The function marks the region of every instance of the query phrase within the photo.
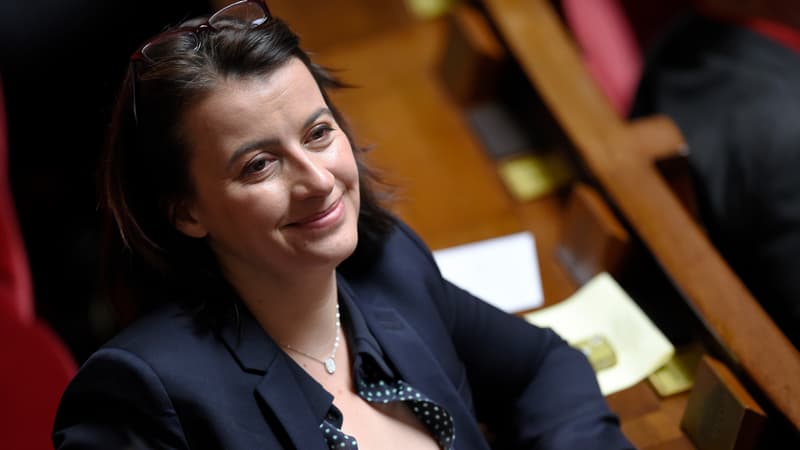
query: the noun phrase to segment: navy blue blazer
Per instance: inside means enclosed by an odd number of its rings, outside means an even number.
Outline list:
[[[478,422],[484,423],[496,434],[496,448],[557,449],[632,449],[620,430],[617,417],[609,411],[587,359],[549,330],[538,328],[492,307],[443,279],[427,247],[406,227],[400,223],[385,241],[383,252],[366,271],[353,278],[338,273],[339,294],[358,307],[385,355],[400,377],[451,412],[455,425],[457,449],[489,449]],[[62,398],[53,435],[56,448],[125,448],[326,449],[313,403],[305,395],[304,383],[317,383],[289,358],[248,313],[242,313],[239,324],[224,325],[219,332],[200,331],[191,315],[176,306],[168,306],[134,324],[99,350],[84,364]]]

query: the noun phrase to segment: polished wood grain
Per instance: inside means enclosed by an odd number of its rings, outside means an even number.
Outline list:
[[[268,0],[267,3],[272,14],[288,23],[301,39],[301,45],[305,50],[316,53],[335,46],[340,46],[368,38],[373,35],[402,27],[416,21],[403,0],[332,0],[328,1],[312,0]],[[212,5],[217,9],[237,0],[211,0]]]
[[[607,272],[616,278],[622,270],[632,246],[629,234],[597,190],[585,183],[575,182],[572,187],[566,212],[560,247],[557,255],[560,261],[569,271],[573,279],[580,284],[587,282],[593,277],[602,272]]]
[[[660,176],[648,154],[638,150],[628,124],[617,115],[592,81],[581,64],[575,45],[566,32],[560,19],[547,0],[484,0],[489,14],[530,80],[572,141],[584,162],[641,238],[709,331],[728,354],[792,423],[800,430],[800,354],[788,341],[712,246],[703,232]]]
[[[698,366],[695,377],[695,382],[682,419],[681,426],[700,450],[710,450],[722,448],[729,448],[735,450],[751,450],[757,447],[766,416],[762,409],[745,388],[723,363],[708,355],[704,355]]]
[[[493,97],[503,68],[509,59],[507,53],[480,11],[474,8],[462,7],[455,9],[449,16],[447,45],[439,59],[438,65],[442,80],[446,85],[449,93],[462,107],[467,108]]]

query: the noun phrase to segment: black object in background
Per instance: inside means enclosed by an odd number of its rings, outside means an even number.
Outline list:
[[[103,314],[105,302],[96,295],[100,224],[96,195],[96,164],[103,144],[113,102],[126,69],[129,55],[148,37],[187,18],[210,12],[210,4],[205,0],[135,1],[79,0],[42,0],[12,1],[0,1],[0,74],[3,80],[8,118],[11,184],[33,275],[38,315],[50,323],[81,362],[114,331]]]

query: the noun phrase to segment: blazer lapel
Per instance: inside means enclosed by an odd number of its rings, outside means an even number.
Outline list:
[[[266,404],[267,409],[272,412],[295,448],[300,449],[325,450],[326,446],[318,427],[320,419],[312,411],[295,374],[286,356],[247,310],[240,305],[241,314],[239,327],[231,322],[221,330],[220,335],[232,354],[244,371],[252,373],[264,373],[263,377],[255,387],[255,396]],[[265,416],[264,421],[273,428],[273,432],[279,440],[283,439],[280,430],[275,430],[273,425],[275,421]]]
[[[309,402],[297,399],[304,399],[304,394],[296,381],[296,377],[289,365],[284,362],[271,365],[256,389],[256,393],[263,399],[283,427],[296,449],[311,449],[326,450],[325,443],[319,428],[320,418],[315,415],[309,406]]]

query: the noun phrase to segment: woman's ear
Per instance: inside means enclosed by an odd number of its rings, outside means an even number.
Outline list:
[[[185,199],[172,204],[169,211],[171,220],[178,231],[190,237],[197,238],[203,238],[209,233],[199,220],[197,220],[195,212],[190,204]]]

